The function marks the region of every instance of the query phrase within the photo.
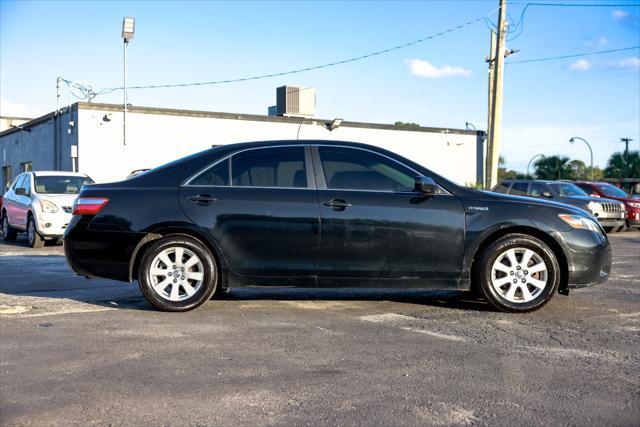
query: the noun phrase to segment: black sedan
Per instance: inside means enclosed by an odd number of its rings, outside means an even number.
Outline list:
[[[65,252],[70,265],[78,274],[127,281],[138,280],[141,290],[151,304],[164,311],[184,311],[196,308],[226,287],[253,286],[421,288],[476,291],[500,311],[523,312],[539,309],[558,292],[567,295],[569,288],[604,282],[610,273],[611,250],[606,236],[595,218],[581,209],[553,202],[473,190],[458,185],[409,160],[383,149],[356,143],[314,140],[243,143],[216,147],[150,170],[122,182],[84,186],[74,206],[74,216],[65,233]]]

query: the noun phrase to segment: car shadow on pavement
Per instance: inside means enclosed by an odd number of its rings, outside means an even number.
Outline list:
[[[235,288],[227,292],[223,292],[212,299],[246,301],[384,301],[446,308],[470,311],[495,311],[487,302],[470,292],[454,291],[421,290],[360,288],[312,288],[268,287],[259,288],[248,287],[244,288]]]

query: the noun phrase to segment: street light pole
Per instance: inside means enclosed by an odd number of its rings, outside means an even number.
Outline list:
[[[127,48],[129,41],[133,39],[135,27],[135,19],[130,17],[124,17],[122,27],[123,49],[123,123],[123,145],[126,145],[126,121],[128,97],[127,90]]]
[[[530,166],[533,160],[537,158],[538,157],[544,157],[544,154],[540,153],[533,156],[528,163],[527,168],[527,172],[526,176],[528,180],[530,175],[529,173],[530,167]]]
[[[592,183],[594,179],[593,162],[593,154],[591,146],[588,142],[588,141],[583,138],[579,137],[573,137],[571,138],[570,138],[569,142],[573,144],[576,140],[580,140],[584,142],[587,146],[589,150],[590,154],[590,176]]]

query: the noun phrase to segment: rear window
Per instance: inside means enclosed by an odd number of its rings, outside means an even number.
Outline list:
[[[35,192],[42,194],[78,194],[84,184],[93,184],[93,181],[89,177],[75,176],[35,176]]]

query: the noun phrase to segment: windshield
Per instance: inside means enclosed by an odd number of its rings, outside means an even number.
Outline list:
[[[550,186],[556,190],[561,196],[585,196],[588,194],[574,184],[570,183],[559,183],[557,184],[550,184]]]
[[[600,186],[600,189],[605,196],[624,198],[629,197],[627,193],[611,184],[608,184]]]
[[[93,184],[93,181],[89,177],[75,176],[35,176],[35,192],[42,194],[78,194],[84,184]]]

